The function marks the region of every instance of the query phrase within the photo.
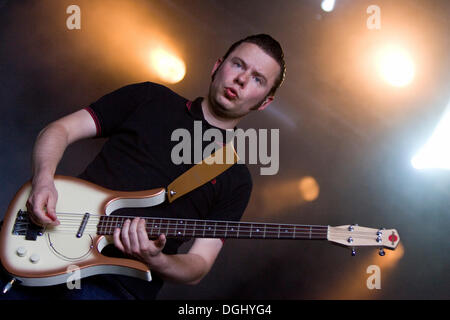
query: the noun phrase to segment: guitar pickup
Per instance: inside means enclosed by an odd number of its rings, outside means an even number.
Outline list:
[[[85,213],[81,223],[78,231],[76,235],[77,238],[81,238],[85,229],[86,226],[89,219],[90,215],[89,213]]]

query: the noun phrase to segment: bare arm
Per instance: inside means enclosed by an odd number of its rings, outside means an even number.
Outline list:
[[[167,240],[163,234],[155,241],[149,240],[145,227],[145,219],[134,218],[132,222],[128,221],[125,222],[122,229],[116,228],[114,235],[114,242],[117,248],[123,252],[131,255],[149,265],[153,272],[158,273],[163,279],[175,282],[189,284],[196,284],[208,273],[215,261],[223,245],[220,239],[199,238],[195,240],[188,253],[184,254],[168,255],[161,252]]]
[[[95,136],[96,132],[95,122],[86,110],[80,110],[51,123],[47,126],[39,133],[34,146],[32,157],[32,189],[27,204],[28,209],[32,212],[32,220],[39,224],[46,224],[59,225],[55,211],[57,197],[57,192],[55,188],[53,180],[56,169],[68,145],[78,140]]]

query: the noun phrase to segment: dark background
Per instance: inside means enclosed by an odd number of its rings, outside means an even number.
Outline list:
[[[166,284],[159,299],[446,299],[450,297],[448,268],[449,264],[449,172],[444,170],[415,170],[410,163],[411,158],[428,139],[442,116],[449,101],[450,60],[449,56],[450,2],[445,0],[371,1],[338,0],[332,13],[322,12],[319,0],[247,0],[85,1],[16,1],[0,0],[0,95],[1,107],[0,128],[1,172],[0,212],[5,212],[9,202],[20,186],[30,178],[32,147],[37,134],[48,123],[88,105],[103,95],[126,84],[143,81],[162,82],[148,71],[142,60],[135,53],[142,48],[145,41],[169,43],[185,61],[188,69],[185,78],[177,84],[164,84],[189,99],[206,94],[213,64],[234,41],[253,33],[268,33],[278,39],[284,48],[288,70],[285,83],[268,109],[250,116],[241,123],[242,128],[280,128],[280,165],[278,175],[260,176],[260,165],[250,165],[254,183],[254,190],[243,220],[301,224],[342,225],[356,223],[361,226],[395,228],[400,232],[401,245],[380,258],[375,248],[360,248],[356,257],[351,257],[349,250],[323,242],[270,240],[228,240],[212,270],[198,286]],[[417,65],[414,82],[403,88],[393,87],[380,80],[370,61],[371,51],[388,41],[407,47]],[[67,175],[77,175],[100,149],[102,140],[76,142],[67,151],[56,173]],[[321,190],[318,198],[311,202],[303,201],[288,187],[305,176],[313,176]],[[68,30],[66,7],[76,3],[81,9],[81,30]],[[366,8],[373,3],[381,8],[381,30],[368,30]],[[381,272],[381,289],[369,290],[366,285],[370,265],[379,265]]]

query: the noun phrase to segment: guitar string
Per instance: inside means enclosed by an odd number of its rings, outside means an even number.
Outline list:
[[[199,231],[204,230],[211,233],[214,230],[206,230],[212,228],[216,230],[216,232],[238,232],[233,230],[229,228],[237,228],[239,232],[264,233],[264,228],[266,233],[274,233],[303,234],[328,234],[328,229],[319,230],[308,228],[299,230],[293,226],[286,228],[280,228],[279,226],[275,225],[257,228],[253,225],[230,226],[222,225],[200,224],[194,226],[189,224],[175,226],[171,223],[162,221],[163,222],[157,222],[156,225],[150,222],[146,223],[146,229],[154,230],[157,229],[169,232],[175,230],[180,232],[183,228],[183,232],[190,231]],[[335,235],[342,234],[345,236],[354,235],[369,238],[373,238],[375,234],[366,232],[350,231],[337,229],[330,231]],[[97,223],[92,222],[85,225],[85,230],[92,230],[94,227],[97,232],[100,229],[114,229],[118,227],[117,225],[104,225],[104,222]],[[71,224],[65,223],[58,226],[59,229],[64,227],[73,228],[68,230],[78,230],[80,226],[80,223]],[[21,222],[22,225],[29,224],[26,222]],[[115,223],[113,222],[106,222],[106,224],[111,223]],[[152,224],[151,228],[148,226]]]
[[[210,227],[215,227],[216,223],[221,224],[239,224],[242,226],[246,224],[249,225],[272,225],[277,227],[280,226],[284,226],[287,228],[298,228],[302,227],[309,228],[313,227],[318,228],[328,228],[329,226],[321,225],[313,225],[291,224],[268,223],[262,222],[230,221],[212,220],[207,220],[208,223],[215,223],[214,225],[210,224],[204,225]],[[106,221],[108,220],[118,218],[131,219],[136,217],[125,216],[119,215],[110,215],[90,214],[90,218],[91,222],[86,223],[89,224],[96,223],[96,221],[92,222],[91,218],[95,219],[99,218],[98,224],[103,223],[117,223],[117,221]],[[205,222],[205,220],[186,219],[174,218],[150,217],[138,217],[147,220],[162,220],[162,224],[166,223],[169,224],[173,221],[200,222]],[[64,220],[69,221],[71,220],[81,224],[80,219],[84,218],[84,214],[78,213],[57,213],[58,216],[76,216],[76,218],[63,218],[59,219],[60,221]],[[364,233],[370,235],[374,234],[372,232],[364,231],[352,231],[339,229],[330,226],[329,227],[334,228],[333,232],[351,232],[351,234],[356,234],[356,232],[360,233],[360,234]],[[148,224],[153,222],[148,222]]]
[[[259,232],[257,233],[246,230],[237,232],[237,231],[231,231],[223,230],[217,231],[216,229],[215,236],[218,237],[224,237],[232,235],[235,232],[237,237],[239,233],[242,237],[247,236],[257,238],[262,238],[276,235],[278,239],[301,237],[316,239],[318,239],[313,237],[326,237],[327,233],[302,232],[288,233],[279,233],[275,231],[265,232]],[[180,231],[176,232],[177,229],[173,228],[163,228],[159,233],[147,232],[148,235],[153,236],[160,234],[165,234],[169,237],[173,236],[188,237],[190,236],[195,237],[199,237],[198,231],[201,235],[203,230],[191,229],[184,230],[183,233]],[[50,232],[52,233],[75,233],[75,229],[61,229],[59,228]],[[113,230],[104,230],[98,235],[113,235]],[[344,240],[348,238],[348,235],[332,235],[336,239]],[[353,240],[364,239],[375,240],[373,236],[369,237],[365,236],[359,236]],[[83,232],[88,234],[93,233],[97,234],[99,230],[88,229]],[[215,237],[210,233],[213,231],[208,231],[208,233],[204,232],[202,237]],[[191,231],[193,235],[190,235]]]
[[[143,219],[154,220],[151,222],[146,222],[146,227],[150,224],[161,224],[160,229],[167,229],[168,225],[170,230],[175,228],[170,226],[172,221],[183,221],[187,222],[185,225],[189,226],[189,222],[201,222],[197,227],[210,228],[214,228],[219,232],[224,232],[219,228],[224,227],[226,232],[230,227],[233,228],[233,224],[238,224],[240,231],[245,232],[247,227],[256,232],[255,228],[259,226],[262,230],[265,226],[266,232],[278,232],[279,229],[289,230],[291,234],[293,232],[288,229],[307,228],[305,229],[318,228],[326,228],[326,230],[314,230],[319,231],[327,232],[329,226],[313,225],[303,225],[283,224],[247,222],[223,221],[219,221],[209,220],[207,223],[203,220],[171,218],[143,217]],[[102,225],[104,224],[117,224],[118,221],[106,221],[108,220],[118,218],[123,218],[130,219],[134,217],[116,215],[111,216],[91,214],[89,218],[93,217],[94,221],[88,222],[85,227],[108,228],[114,228],[118,226],[109,225]],[[84,217],[84,214],[76,213],[57,213],[61,216],[77,216],[77,218],[60,218],[59,221],[75,221],[75,227],[79,228],[80,223],[80,218]],[[332,229],[331,233],[344,233],[347,235],[367,235],[373,237],[373,233],[365,231],[353,231],[337,229]],[[305,230],[304,232],[309,234],[312,230]],[[295,233],[300,233],[301,231],[294,230]],[[98,222],[94,220],[99,216]],[[215,222],[215,224],[208,224],[211,222]],[[228,223],[228,227],[223,225]],[[105,219],[101,219],[101,217],[105,217]],[[174,230],[178,230],[177,226]],[[21,223],[25,223],[22,220]],[[184,225],[180,227],[183,228]],[[196,231],[197,226],[195,228]]]
[[[175,227],[168,224],[167,225],[161,224],[159,227],[155,226],[152,228],[146,226],[146,231],[151,232],[158,230],[161,231],[172,232],[179,231],[177,232],[204,231],[209,233],[214,231],[217,232],[224,232],[231,233],[235,232],[244,233],[244,232],[258,234],[264,233],[264,229],[258,230],[246,227],[240,228],[236,228],[236,230],[230,230],[230,228],[223,227],[223,228],[206,229],[202,226],[188,226],[180,228]],[[304,230],[286,230],[275,228],[266,228],[265,233],[278,233],[280,230],[280,234],[327,234],[326,230],[321,231],[321,230],[312,231]],[[118,228],[115,226],[100,226],[96,227],[92,225],[83,229],[85,230],[94,231],[113,232],[113,228],[114,229]],[[61,224],[55,229],[50,231],[52,232],[60,230],[64,230],[71,231],[79,230],[79,225],[71,225]],[[25,230],[19,228],[17,230]]]
[[[100,218],[105,217],[104,220],[114,218],[120,218],[131,219],[135,218],[134,216],[112,215],[90,214],[89,219],[94,218]],[[205,221],[203,220],[189,219],[171,218],[149,217],[138,217],[145,219],[162,219],[172,221]],[[253,222],[245,222],[247,221],[239,222],[232,221],[214,220],[208,220],[208,222],[213,222],[224,223],[228,222],[230,223],[253,224],[266,224],[263,222],[259,223]],[[59,220],[59,216],[75,216],[78,218],[71,218],[74,219],[79,219],[84,217],[84,214],[78,213],[56,213]],[[297,224],[294,226],[317,227],[328,227],[321,225],[305,225]],[[288,224],[276,224],[279,225],[293,226],[294,225]]]
[[[297,237],[304,237],[304,239],[327,239],[327,233],[319,233],[297,232],[295,234],[289,233],[282,233],[278,234],[277,232],[255,233],[250,233],[247,231],[243,231],[241,232],[236,232],[236,237],[239,238],[238,234],[240,234],[241,238],[248,236],[251,238],[261,238],[263,239],[271,236],[280,239],[294,239]],[[162,233],[169,237],[200,237],[200,234],[197,234],[198,229],[192,229],[183,232],[175,232],[173,228],[171,229],[165,231],[167,232],[154,233],[152,232],[146,232],[150,236],[154,236],[158,235]],[[206,238],[211,237],[227,237],[226,234],[230,239],[233,234],[222,230],[218,232],[216,231],[215,235],[211,235],[210,231],[201,235]],[[51,231],[52,234],[57,233],[75,233],[75,229],[58,229],[55,231]],[[347,235],[334,235],[333,238],[337,240],[347,240]],[[354,239],[355,240],[362,239],[375,240],[374,237],[361,236]],[[113,235],[113,231],[111,230],[108,231],[104,230],[104,233],[100,233],[99,235]],[[88,234],[92,233],[97,234],[99,230],[85,230],[84,233]],[[192,231],[192,235],[190,235],[190,231]]]

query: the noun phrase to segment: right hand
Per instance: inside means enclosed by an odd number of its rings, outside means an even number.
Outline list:
[[[30,217],[33,222],[41,226],[47,225],[56,226],[60,224],[59,220],[57,219],[56,212],[56,203],[58,198],[58,194],[53,180],[46,181],[33,181],[32,185],[32,189],[27,202],[27,208],[30,214]]]

